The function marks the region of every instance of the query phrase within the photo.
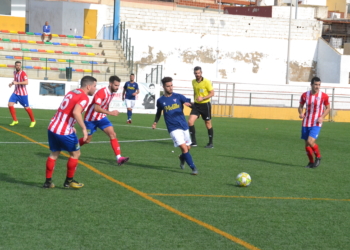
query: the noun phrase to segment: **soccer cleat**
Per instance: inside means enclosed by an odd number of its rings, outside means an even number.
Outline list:
[[[127,120],[127,124],[131,124],[131,120]]]
[[[309,162],[307,166],[304,167],[306,168],[313,168],[314,167],[314,163]]]
[[[18,124],[18,121],[14,121],[10,124],[8,125],[10,126],[14,126]]]
[[[197,143],[196,142],[192,142],[190,146],[193,147],[197,147]]]
[[[207,148],[214,148],[213,144],[209,143],[204,147]]]
[[[74,180],[66,180],[63,185],[66,188],[73,188],[77,189],[82,187],[85,185],[82,183],[80,183]]]
[[[55,187],[54,183],[50,182],[45,182],[43,186],[43,188],[54,188]]]
[[[133,123],[132,122],[131,118],[129,121],[129,124]]]
[[[32,122],[31,122],[29,127],[32,128],[36,125],[36,121]]]
[[[315,168],[319,166],[321,161],[321,157],[317,158],[319,157],[316,157],[315,162],[313,168]]]
[[[191,176],[192,175],[197,175],[198,173],[198,171],[195,166],[192,170]]]
[[[185,168],[185,161],[186,160],[182,159],[181,155],[179,155],[180,164],[180,168],[183,169]]]
[[[118,165],[120,166],[127,162],[129,159],[129,157],[120,157],[117,161]]]

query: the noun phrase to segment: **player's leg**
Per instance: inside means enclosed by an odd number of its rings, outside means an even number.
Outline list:
[[[308,140],[310,132],[310,128],[308,127],[302,127],[301,134],[301,140],[302,138],[305,142],[305,147],[306,155],[308,156],[309,162],[305,167],[308,168],[313,168],[314,164],[314,159],[312,147],[309,145]]]
[[[190,107],[192,108],[189,119],[188,118],[189,132],[191,136],[192,145],[191,143],[192,148],[197,146],[195,131],[195,127],[194,125],[195,121],[199,118],[199,112],[197,108],[195,103]]]
[[[211,119],[211,104],[210,102],[201,105],[202,110],[200,110],[203,121],[204,120],[206,128],[207,128],[208,132],[209,141],[205,148],[213,148],[213,129]]]
[[[49,37],[49,41],[53,40],[52,39],[52,34],[50,32]]]
[[[186,162],[192,170],[192,175],[197,175],[198,171],[194,163],[191,155],[189,151],[191,143],[190,135],[188,130],[185,131],[180,129],[178,129],[171,132],[170,135],[173,140],[174,144],[175,147],[179,147],[181,151],[181,155],[179,156],[181,169],[184,169],[184,162]]]
[[[62,142],[62,146],[63,150],[68,151],[70,155],[70,156],[67,162],[67,168],[66,179],[63,185],[66,188],[80,188],[84,186],[84,184],[79,182],[75,180],[74,179],[75,172],[78,164],[78,160],[80,156],[80,147],[78,139],[75,133],[69,135],[63,136],[60,135]]]
[[[8,103],[8,107],[13,120],[14,121],[10,124],[8,125],[12,126],[16,126],[14,125],[18,124],[18,121],[16,115],[16,111],[14,107],[14,104],[18,102],[18,100],[17,95],[13,93],[10,98]]]
[[[28,95],[24,95],[26,96],[18,96],[18,100],[19,102],[24,108],[28,114],[30,118],[31,122],[29,127],[33,128],[34,127],[36,123],[32,109],[29,106]]]
[[[80,138],[79,141],[79,145],[82,146],[85,144],[86,144],[90,143],[92,139],[92,135],[97,131],[97,127],[98,121],[84,121],[84,123],[86,127],[88,135],[88,137],[86,141],[84,141],[84,138]]]
[[[321,156],[319,148],[317,144],[316,145],[316,141],[320,133],[320,131],[321,127],[315,126],[311,128],[307,142],[312,149],[312,150],[315,155],[315,162],[313,167],[315,168],[319,166],[321,161]]]
[[[49,157],[47,158],[46,165],[46,180],[43,186],[43,188],[54,188],[55,186],[52,181],[52,177],[54,170],[57,158],[58,158],[61,150],[60,143],[61,143],[57,135],[52,132],[48,130],[48,139],[50,151],[51,151]]]
[[[42,42],[44,42],[45,37],[45,33],[42,33],[41,38]]]
[[[128,161],[129,159],[129,157],[125,157],[121,156],[121,152],[120,145],[116,136],[116,134],[112,125],[106,116],[105,118],[101,119],[100,123],[99,128],[104,131],[106,135],[110,138],[110,143],[116,157],[116,162],[117,160],[118,165],[122,165]]]

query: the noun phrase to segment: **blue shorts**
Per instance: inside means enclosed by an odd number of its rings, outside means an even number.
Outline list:
[[[28,95],[23,96],[15,94],[14,92],[10,97],[9,102],[13,102],[17,104],[18,102],[24,107],[29,107],[28,96]]]
[[[103,130],[108,127],[113,126],[110,121],[109,121],[107,117],[104,117],[103,119],[96,121],[84,121],[85,125],[87,129],[88,135],[91,135],[97,131],[97,127],[98,128],[102,130]]]
[[[301,139],[306,140],[307,140],[309,136],[315,139],[317,139],[320,133],[321,127],[317,126],[312,126],[314,127],[302,127],[301,134]]]
[[[53,152],[59,151],[63,151],[72,152],[80,150],[80,147],[78,139],[75,133],[73,133],[69,135],[61,135],[51,132],[53,131],[48,130],[48,137],[50,150]]]

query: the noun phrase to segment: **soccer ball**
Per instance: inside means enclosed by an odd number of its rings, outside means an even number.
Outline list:
[[[238,186],[243,187],[249,186],[251,183],[251,178],[249,174],[244,172],[240,173],[236,178],[236,182]]]

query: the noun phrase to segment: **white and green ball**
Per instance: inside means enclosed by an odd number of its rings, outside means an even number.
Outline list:
[[[249,186],[251,183],[251,178],[249,174],[244,172],[240,173],[236,178],[236,182],[238,186],[245,187]]]

